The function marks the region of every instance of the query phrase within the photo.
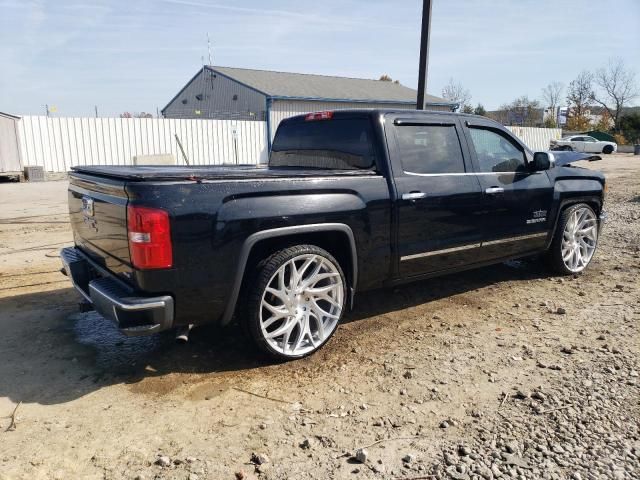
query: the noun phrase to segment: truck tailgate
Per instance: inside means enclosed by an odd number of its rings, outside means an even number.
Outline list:
[[[129,250],[127,234],[127,207],[128,199],[125,189],[125,181],[75,173],[70,176],[68,200],[71,224],[76,245],[98,264],[126,280],[130,278],[131,271]]]

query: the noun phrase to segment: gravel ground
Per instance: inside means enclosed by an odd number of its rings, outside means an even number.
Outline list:
[[[175,345],[170,335],[127,339],[93,313],[76,313],[76,295],[58,272],[57,248],[70,243],[64,182],[0,186],[3,203],[0,222],[0,478],[189,479],[499,479],[631,479],[640,478],[639,296],[640,242],[640,158],[627,155],[613,155],[590,167],[604,170],[610,187],[606,202],[609,218],[594,260],[584,275],[562,278],[551,275],[538,260],[514,262],[358,296],[357,306],[325,348],[308,359],[276,365],[257,355],[235,327],[224,331],[211,328],[195,330],[188,345]]]

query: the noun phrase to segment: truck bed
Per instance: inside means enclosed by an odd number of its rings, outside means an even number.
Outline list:
[[[236,166],[165,166],[128,166],[109,165],[105,166],[78,166],[71,168],[74,173],[87,174],[132,181],[195,180],[223,180],[289,177],[343,176],[376,175],[373,170],[351,170],[304,168],[273,167],[248,165]]]

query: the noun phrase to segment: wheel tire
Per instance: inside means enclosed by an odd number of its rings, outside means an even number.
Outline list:
[[[565,151],[573,151],[573,148],[570,146],[566,146],[562,149]]]
[[[604,154],[611,154],[613,151],[613,146],[609,145],[605,145],[602,152]]]
[[[567,208],[562,212],[556,228],[552,242],[547,254],[547,260],[550,267],[558,273],[564,275],[579,274],[588,266],[597,248],[598,236],[598,222],[596,214],[590,206],[584,203],[580,203]],[[589,229],[589,234],[579,235],[584,229]],[[580,257],[573,253],[569,256],[569,252],[574,252],[578,248]],[[578,225],[582,217],[584,223]],[[569,224],[575,220],[577,225]]]
[[[247,282],[245,300],[241,313],[240,321],[244,330],[259,349],[276,359],[287,360],[305,357],[317,351],[329,340],[337,328],[343,314],[347,295],[346,280],[340,264],[329,252],[314,245],[297,245],[280,250],[258,264],[254,277]],[[293,264],[297,272],[303,271],[297,282],[293,282]],[[268,334],[283,331],[281,335],[269,339]],[[319,289],[327,290],[326,294],[311,293]],[[312,277],[320,279],[312,282]],[[332,302],[323,298],[330,297]],[[303,269],[307,261],[311,262]]]

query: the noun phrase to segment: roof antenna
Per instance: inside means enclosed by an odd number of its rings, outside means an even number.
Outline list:
[[[211,66],[212,64],[211,47],[209,34],[207,31],[207,36],[208,54],[208,65]]]

